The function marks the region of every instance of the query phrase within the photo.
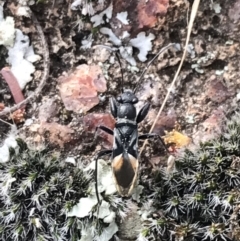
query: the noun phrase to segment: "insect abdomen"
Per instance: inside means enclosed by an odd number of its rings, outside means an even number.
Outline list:
[[[114,158],[112,162],[112,167],[115,180],[118,191],[122,196],[128,196],[131,192],[134,186],[137,174],[138,164],[138,160],[128,153],[124,153],[119,155]]]

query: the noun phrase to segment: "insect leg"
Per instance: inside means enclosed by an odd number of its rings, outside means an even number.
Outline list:
[[[141,109],[138,114],[137,117],[136,121],[138,122],[136,123],[140,123],[147,115],[149,111],[150,107],[150,103],[146,103]]]
[[[99,129],[100,129],[111,135],[113,135],[113,130],[112,130],[107,127],[100,125],[96,127],[94,137],[94,139],[96,134],[98,130]]]
[[[118,107],[116,99],[113,97],[110,99],[110,107],[111,113],[114,118],[117,118],[117,109]]]
[[[165,150],[169,153],[169,152],[163,140],[160,135],[159,135],[155,133],[146,133],[148,134],[143,134],[138,137],[138,139],[143,140],[149,139],[157,137],[160,141],[163,146],[164,146]]]
[[[102,150],[104,151],[100,151],[97,155],[95,159],[95,189],[98,202],[98,204],[100,204],[100,200],[98,190],[98,184],[97,180],[98,172],[98,160],[99,158],[112,153],[112,150]]]
[[[95,142],[97,137],[98,129],[100,129],[107,133],[111,135],[113,135],[113,130],[112,130],[107,127],[100,125],[96,127],[94,134],[93,141],[90,143],[84,143],[85,146],[93,146]]]

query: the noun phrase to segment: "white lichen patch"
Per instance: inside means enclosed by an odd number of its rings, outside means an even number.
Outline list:
[[[139,203],[140,201],[140,195],[141,195],[144,188],[142,185],[139,185],[135,187],[133,191],[132,196],[133,200],[134,200]]]
[[[88,0],[75,0],[71,5],[71,9],[74,10],[78,10],[80,7],[82,10],[82,12],[80,12],[84,15],[88,15],[86,14],[92,15],[96,12],[95,11],[93,7],[92,2]],[[99,0],[98,3],[99,5],[103,6],[104,2],[104,0]]]
[[[127,25],[129,24],[129,20],[127,18],[128,14],[126,10],[125,12],[118,13],[116,17],[116,18],[124,24]]]
[[[75,1],[71,4],[71,9],[74,10],[78,10],[79,6],[80,8],[83,3],[83,0],[77,0]]]
[[[69,217],[73,217],[73,216],[81,218],[88,216],[89,216],[92,209],[97,203],[98,202],[96,196],[89,196],[85,198],[81,198],[78,204],[76,204],[68,214],[67,216]]]
[[[116,213],[112,211],[111,210],[110,214],[103,219],[104,223],[111,223],[115,220],[116,216]]]
[[[91,33],[88,37],[87,35],[87,38],[82,40],[81,42],[82,46],[81,45],[80,49],[87,49],[91,48],[93,40],[92,35]]]
[[[187,48],[187,52],[190,54],[191,58],[195,58],[196,55],[193,44],[188,44]]]
[[[111,211],[110,210],[110,204],[103,200],[100,207],[99,206],[99,210],[97,212],[96,211],[94,215],[97,216],[99,216],[97,217],[103,219],[107,216],[110,215]]]
[[[123,31],[122,36],[119,38],[123,39],[128,38],[130,35],[128,31]]]
[[[121,47],[118,48],[121,55],[124,59],[132,65],[135,66],[136,62],[132,55],[133,53],[133,47],[138,48],[139,52],[138,57],[140,61],[144,62],[147,60],[147,56],[148,52],[152,50],[152,42],[155,38],[155,36],[151,33],[147,36],[145,32],[142,32],[138,34],[136,38],[130,40],[128,44],[129,45],[123,44],[126,46],[120,46],[122,45],[122,41],[130,36],[130,34],[126,31],[123,32],[122,36],[120,36],[120,39],[116,36],[110,28],[103,27],[100,30],[101,33],[108,36],[109,40],[116,45]]]
[[[140,61],[145,62],[147,59],[146,55],[147,57],[148,52],[152,50],[152,40],[156,39],[154,38],[156,37],[152,34],[150,33],[147,37],[145,32],[140,32],[137,36],[136,38],[130,40],[130,44],[135,47],[139,49],[139,52],[138,57]]]
[[[74,1],[71,5],[71,9],[74,10],[79,10],[77,9],[81,8],[81,14],[86,16],[87,15],[91,16],[95,14],[95,11],[93,7],[93,3],[91,1],[85,0],[78,0]]]
[[[212,64],[217,57],[217,53],[213,52],[207,52],[205,56],[203,56],[197,60],[197,63],[191,65],[191,68],[194,69],[195,69],[195,71],[201,74],[205,73],[204,72],[204,71],[202,67],[208,66]]]
[[[113,6],[112,3],[111,3],[108,8],[101,12],[102,13],[97,14],[92,17],[91,18],[91,22],[93,23],[93,27],[96,27],[100,25],[105,23],[104,19],[103,18],[105,15],[106,17],[106,22],[109,22],[109,19],[113,18],[112,17]]]
[[[220,4],[215,2],[214,4],[213,0],[211,0],[210,6],[212,10],[213,9],[216,14],[222,13],[221,12],[221,8]]]
[[[108,36],[110,41],[116,45],[121,45],[121,40],[118,38],[116,36],[110,28],[104,27],[100,29],[100,31],[101,33],[106,35]]]
[[[101,198],[101,192],[105,192],[105,195],[110,195],[115,194],[116,190],[112,176],[111,168],[107,165],[105,161],[100,159],[98,162],[98,190],[100,198]],[[84,198],[80,199],[78,204],[74,206],[72,210],[68,213],[68,216],[76,216],[82,218],[90,215],[94,206],[96,206],[98,202],[97,197],[95,191],[95,185],[93,182],[90,188],[91,192],[89,196]],[[106,201],[102,201],[100,208],[99,206],[98,215],[97,212],[93,215],[98,216],[98,217],[103,219],[108,217],[108,219],[111,217],[115,217],[110,209],[110,205]],[[89,166],[84,169],[84,172],[88,172],[95,169],[95,162],[92,162]]]
[[[105,223],[111,223],[115,221],[116,213],[111,210],[110,205],[109,203],[103,200],[100,205],[99,210],[98,210],[94,213],[94,217],[95,215],[98,219],[102,218]]]
[[[102,233],[97,239],[97,241],[105,241],[110,240],[113,236],[118,230],[118,227],[116,223],[114,222],[112,222],[108,227],[104,229]]]
[[[8,161],[10,157],[9,148],[13,148],[17,150],[18,145],[17,144],[16,139],[17,129],[15,125],[13,125],[10,133],[6,139],[4,141],[2,145],[1,147],[0,145],[0,163],[4,163]]]
[[[67,157],[65,160],[65,162],[69,163],[73,163],[71,164],[76,165],[76,162],[74,157]]]
[[[100,234],[102,235],[94,235],[96,231],[96,230],[93,226],[88,224],[89,223],[85,223],[84,226],[81,227],[81,239],[78,241],[94,241],[92,240],[101,241],[106,241],[110,240],[113,236],[118,230],[118,227],[116,223],[114,222],[112,222],[108,227],[104,228],[102,233]]]
[[[6,17],[6,19],[4,19],[3,12],[3,8],[0,2],[0,45],[3,45],[7,47],[11,47],[13,45],[14,41],[15,34],[14,23],[14,19],[11,17]]]
[[[201,68],[198,64],[193,64],[192,63],[191,68],[194,69],[197,73],[202,74],[204,73],[204,70],[202,69]]]
[[[121,46],[119,49],[119,51],[122,57],[133,66],[136,66],[136,62],[132,55],[133,51],[133,50],[132,46],[129,46],[125,47]]]
[[[8,62],[11,66],[11,70],[18,82],[21,89],[25,89],[24,88],[29,81],[33,80],[31,75],[35,72],[35,68],[33,64],[32,63],[37,61],[41,58],[39,55],[35,55],[33,49],[33,47],[29,45],[30,42],[28,36],[24,35],[21,30],[17,29],[16,30],[16,34],[14,46],[8,48],[8,56],[9,56],[7,60]]]
[[[98,180],[98,189],[99,195],[101,192],[105,192],[105,195],[111,195],[115,193],[116,193],[116,189],[113,178],[111,168],[104,160],[100,159],[98,161],[98,172],[97,176]],[[84,171],[95,170],[95,162],[94,160],[87,168],[86,167]],[[92,191],[92,195],[95,194],[95,189],[93,186]]]
[[[144,203],[140,210],[139,209],[138,213],[141,217],[142,220],[149,220],[150,215],[151,217],[151,212],[152,214],[155,210],[155,208],[153,206],[153,201],[154,200],[150,199],[145,203]]]

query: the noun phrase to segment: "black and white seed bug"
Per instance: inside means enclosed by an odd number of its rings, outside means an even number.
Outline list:
[[[122,196],[126,197],[130,196],[135,186],[137,179],[139,166],[139,162],[138,141],[151,138],[158,137],[164,147],[165,147],[164,143],[159,134],[151,133],[139,135],[138,130],[138,124],[144,120],[148,113],[150,108],[150,103],[146,103],[137,114],[136,105],[138,103],[138,99],[135,94],[136,90],[126,89],[124,91],[122,86],[122,93],[115,99],[113,96],[110,100],[110,108],[112,116],[116,119],[114,130],[113,130],[101,125],[96,127],[96,133],[99,128],[114,137],[112,149],[100,151],[96,156],[95,161],[95,186],[98,203],[100,203],[100,198],[99,198],[97,177],[98,169],[98,159],[103,156],[111,154],[111,164],[113,176],[118,193]],[[156,57],[174,44],[170,44],[162,49],[149,63],[139,78],[138,83],[150,65]],[[121,67],[121,62],[118,55],[116,55],[118,60]],[[122,82],[123,80],[123,73],[121,68],[122,75]]]

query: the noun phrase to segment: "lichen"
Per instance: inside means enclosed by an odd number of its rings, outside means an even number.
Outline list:
[[[4,19],[3,14],[3,8],[1,5],[1,1],[0,4],[0,45],[3,45],[8,47],[13,45],[14,41],[15,33],[14,25],[14,21],[13,17],[6,17],[6,19]]]

